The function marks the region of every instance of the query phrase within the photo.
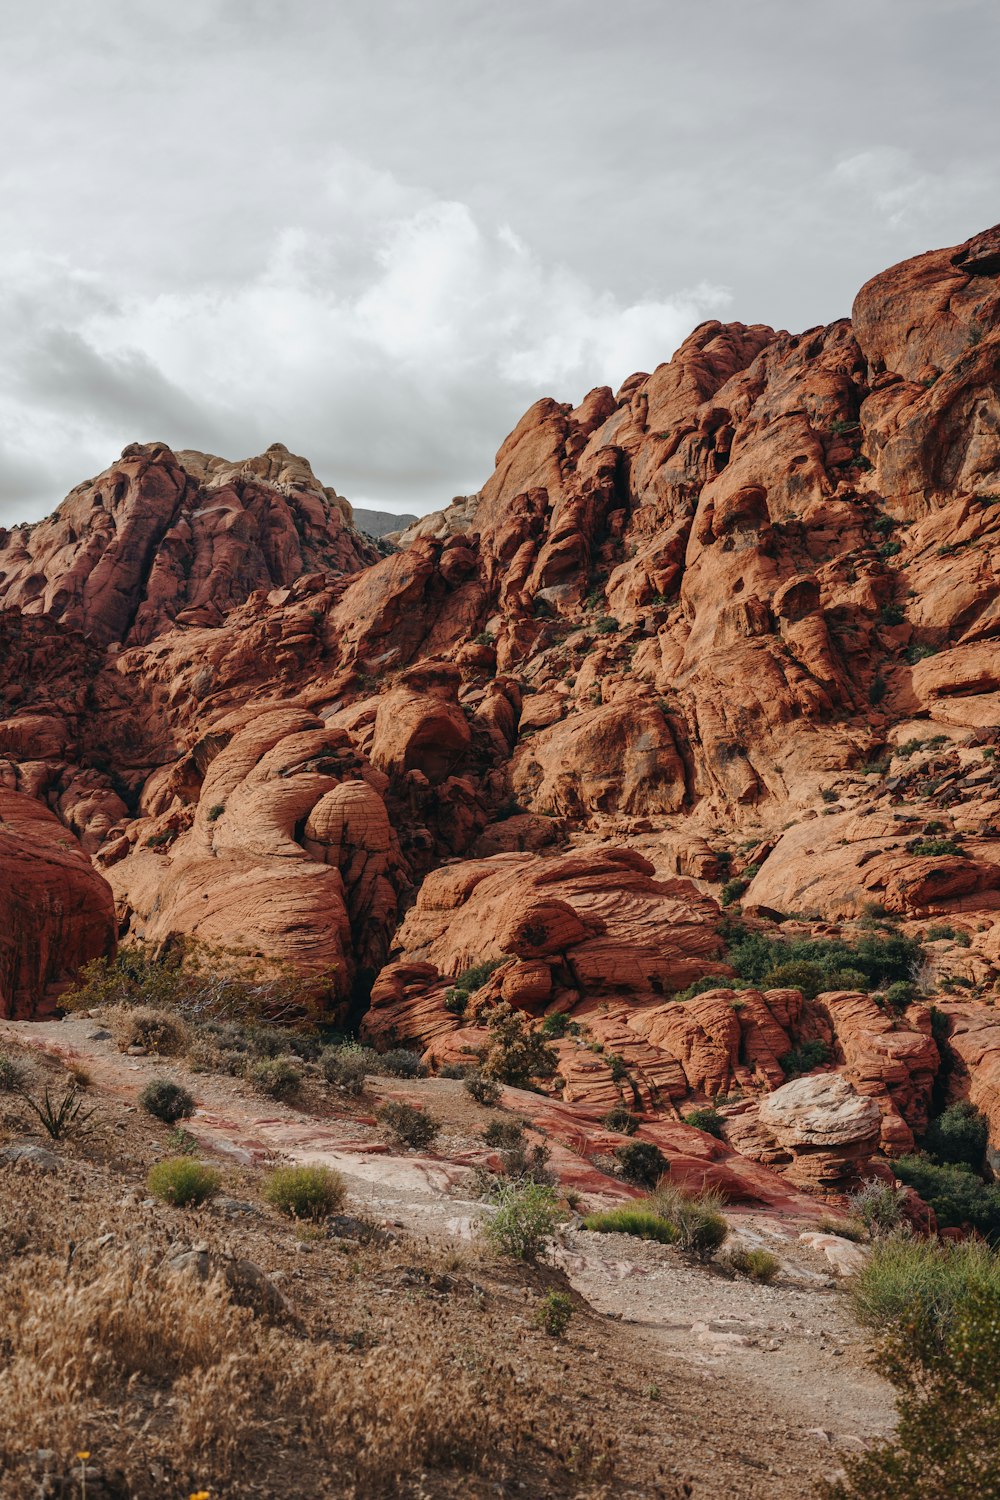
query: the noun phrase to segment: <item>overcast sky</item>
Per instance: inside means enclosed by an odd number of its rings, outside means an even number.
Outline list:
[[[1000,12],[993,0],[364,0],[0,0],[0,522],[47,514],[73,484],[105,468],[128,442],[157,440],[240,458],[281,440],[355,503],[400,511],[432,509],[482,485],[501,439],[539,394],[570,400],[664,360],[696,322],[713,316],[801,329],[848,313],[854,292],[871,273],[920,250],[958,242],[1000,218],[1000,119],[996,89]]]

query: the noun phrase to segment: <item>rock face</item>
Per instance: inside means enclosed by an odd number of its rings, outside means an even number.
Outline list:
[[[192,933],[328,975],[331,1006],[354,1005],[370,1040],[418,1043],[435,1066],[469,1059],[485,1038],[476,1009],[502,999],[555,1032],[562,1101],[592,1123],[623,1101],[643,1113],[643,1131],[685,1131],[677,1116],[718,1099],[728,1147],[826,1188],[871,1154],[910,1150],[926,1124],[943,1043],[952,1091],[971,1093],[1000,1133],[990,1004],[1000,977],[1000,504],[1000,229],[886,270],[861,289],[851,317],[798,336],[755,325],[703,323],[666,363],[578,403],[538,400],[505,440],[483,487],[379,546],[356,530],[349,505],[279,444],[247,463],[138,445],[34,527],[0,531],[0,786],[63,827],[113,887],[125,942]],[[728,960],[740,932],[758,943],[816,936],[855,944],[886,925],[925,943],[908,992],[876,1000],[850,965],[814,1000],[795,984],[741,983]],[[854,1091],[826,1113],[867,1123],[853,1142],[809,1142],[766,1108],[788,1090],[788,1055],[811,1042],[829,1059],[806,1084]],[[51,909],[36,928],[67,968],[114,939],[106,886],[94,875],[95,927]],[[18,956],[18,1007],[47,1005],[63,977]],[[448,992],[466,967],[498,962],[467,1014]],[[930,999],[953,1015],[950,1038],[931,1032]],[[88,866],[72,841],[64,858],[83,878]]]
[[[112,893],[71,835],[50,812],[36,800],[0,787],[0,1014],[6,1018],[34,1018],[52,1014],[62,992],[72,983],[81,965],[114,952],[116,933]]]
[[[0,531],[0,591],[4,600],[29,614],[41,613],[81,630],[100,643],[149,641],[168,623],[216,625],[254,590],[289,584],[302,574],[316,571],[352,572],[377,558],[378,552],[352,529],[349,504],[317,483],[307,463],[276,443],[261,457],[234,465],[207,455],[172,452],[162,443],[127,447],[116,466],[73,491],[56,514],[33,526]]]
[[[859,1095],[841,1074],[832,1073],[794,1079],[764,1098],[757,1109],[757,1123],[791,1159],[786,1171],[791,1180],[807,1185],[828,1188],[856,1179],[877,1148],[881,1116],[876,1101]]]

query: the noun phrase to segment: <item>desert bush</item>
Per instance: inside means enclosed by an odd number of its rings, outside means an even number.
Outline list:
[[[698,1108],[683,1116],[684,1121],[691,1126],[717,1138],[722,1138],[724,1118],[715,1108]]]
[[[502,1085],[497,1078],[484,1075],[479,1069],[474,1069],[465,1076],[463,1080],[464,1087],[471,1097],[479,1104],[485,1107],[494,1107],[498,1102],[502,1092]]]
[[[139,1094],[139,1103],[148,1113],[165,1123],[174,1124],[180,1120],[190,1118],[196,1108],[194,1098],[184,1087],[168,1079],[162,1078],[151,1081]]]
[[[848,1220],[826,1214],[822,1216],[816,1226],[821,1233],[832,1234],[856,1242],[863,1242],[867,1237],[867,1232],[863,1224],[854,1218]]]
[[[863,975],[864,983],[859,988],[884,989],[896,980],[909,980],[921,963],[922,951],[919,943],[897,931],[864,930],[857,940],[770,937],[762,932],[749,929],[739,922],[728,920],[719,928],[727,946],[727,960],[739,978],[759,986],[779,966],[801,961],[817,965],[821,973],[819,991],[837,987],[828,982],[831,974],[848,970]],[[809,977],[816,980],[815,971],[809,970]]]
[[[826,1044],[820,1040],[816,1039],[803,1042],[778,1059],[780,1065],[789,1078],[807,1073],[813,1069],[826,1063],[829,1059],[829,1050]]]
[[[775,1255],[765,1249],[734,1246],[723,1249],[719,1257],[720,1263],[733,1272],[763,1284],[770,1284],[781,1269],[781,1262]]]
[[[885,993],[885,1001],[893,1011],[902,1012],[917,996],[917,988],[915,984],[909,981],[896,981],[888,987]]]
[[[901,1223],[907,1194],[905,1188],[900,1188],[872,1179],[848,1196],[848,1206],[851,1213],[863,1226],[869,1237],[873,1240],[893,1232]]]
[[[376,1117],[397,1143],[414,1148],[424,1147],[434,1140],[440,1127],[436,1118],[429,1113],[405,1102],[388,1101],[377,1110]]]
[[[708,1260],[724,1242],[728,1234],[728,1224],[722,1212],[723,1202],[721,1195],[710,1189],[695,1193],[664,1183],[648,1199],[650,1207],[677,1227],[679,1246],[703,1260]]]
[[[918,1155],[901,1157],[894,1165],[897,1176],[920,1195],[933,1208],[940,1228],[972,1228],[992,1242],[1000,1242],[1000,1184],[985,1184],[968,1166],[934,1163],[929,1158]]]
[[[242,950],[213,947],[190,937],[161,951],[144,944],[120,949],[115,959],[97,959],[82,968],[77,985],[60,999],[66,1009],[143,1008],[174,1012],[189,1022],[229,1019],[249,1023],[270,1023],[292,1028],[311,1025],[323,998],[330,990],[332,974],[319,974],[306,982],[293,964],[270,963]]]
[[[164,1056],[175,1056],[183,1053],[190,1043],[191,1035],[189,1027],[177,1016],[166,1011],[147,1006],[117,1006],[108,1013],[108,1025],[120,1051],[136,1046],[148,1052]]]
[[[535,1314],[535,1325],[552,1337],[563,1337],[574,1312],[574,1305],[571,1296],[555,1290],[549,1290],[541,1300]]]
[[[299,1068],[289,1059],[280,1057],[263,1059],[252,1064],[247,1071],[247,1077],[257,1091],[277,1101],[287,1102],[297,1097],[301,1088],[302,1074]]]
[[[556,1054],[538,1030],[530,1027],[526,1015],[501,1000],[490,1009],[488,1020],[488,1041],[482,1060],[482,1073],[514,1087],[530,1087],[535,1080],[551,1077],[557,1066]]]
[[[961,1100],[951,1105],[930,1123],[922,1142],[923,1148],[940,1163],[967,1164],[978,1173],[983,1168],[988,1140],[988,1121],[969,1100]]]
[[[521,1121],[513,1117],[493,1119],[482,1133],[484,1143],[492,1149],[499,1150],[510,1149],[524,1142],[524,1128]]]
[[[638,1119],[623,1103],[615,1106],[602,1117],[601,1124],[608,1130],[627,1135],[634,1135],[638,1125]]]
[[[381,1055],[376,1054],[372,1071],[378,1075],[411,1079],[426,1076],[426,1070],[421,1061],[421,1056],[418,1052],[405,1048],[394,1048]]]
[[[679,1230],[673,1222],[641,1201],[588,1215],[583,1221],[583,1227],[587,1230],[600,1233],[620,1233],[665,1244],[676,1244],[679,1238]]]
[[[560,1217],[559,1205],[552,1189],[546,1186],[530,1182],[501,1184],[496,1195],[497,1208],[492,1217],[483,1223],[483,1233],[489,1244],[496,1250],[514,1259],[531,1262],[539,1258]]]
[[[166,1159],[153,1165],[148,1173],[147,1188],[152,1195],[176,1207],[199,1206],[215,1194],[219,1185],[219,1174],[213,1169],[187,1156]]]
[[[355,1046],[325,1048],[320,1057],[320,1065],[324,1076],[329,1083],[354,1096],[363,1093],[368,1074],[372,1069],[373,1054],[367,1049]]]
[[[655,1144],[643,1141],[633,1141],[616,1149],[614,1155],[621,1175],[625,1180],[638,1186],[650,1188],[655,1187],[663,1175],[669,1171],[669,1164],[662,1152]]]
[[[24,1087],[27,1077],[27,1071],[21,1063],[6,1053],[0,1053],[0,1092],[18,1092]]]
[[[735,877],[723,883],[720,892],[720,903],[721,907],[727,907],[737,902],[745,892],[749,884],[747,880]]]
[[[268,1176],[261,1189],[262,1196],[267,1203],[289,1217],[300,1219],[319,1220],[339,1211],[346,1198],[345,1184],[339,1173],[323,1166],[304,1166],[277,1167]]]

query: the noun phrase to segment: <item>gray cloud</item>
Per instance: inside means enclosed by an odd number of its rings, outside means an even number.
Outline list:
[[[144,0],[49,0],[31,16],[0,10],[0,125],[17,146],[0,167],[0,520],[43,513],[77,480],[105,466],[127,441],[156,439],[241,456],[278,439],[309,456],[322,477],[359,502],[397,510],[430,508],[483,482],[499,442],[527,404],[546,392],[568,400],[660,361],[701,317],[719,315],[800,328],[846,313],[858,284],[885,265],[933,245],[957,242],[995,218],[1000,172],[992,74],[1000,17],[991,0],[842,0],[835,11],[790,0],[620,1],[612,12],[595,0],[509,0],[503,8],[473,0]]]

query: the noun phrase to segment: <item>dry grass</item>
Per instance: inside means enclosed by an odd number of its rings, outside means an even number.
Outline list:
[[[69,1163],[56,1179],[0,1170],[0,1497],[32,1494],[40,1476],[36,1450],[52,1450],[54,1474],[70,1475],[75,1452],[87,1450],[114,1492],[140,1500],[204,1488],[222,1494],[333,1497],[460,1493],[479,1496],[515,1473],[537,1495],[599,1494],[614,1465],[611,1438],[578,1418],[560,1390],[558,1366],[551,1362],[536,1371],[513,1356],[508,1315],[463,1274],[473,1255],[407,1241],[399,1247],[350,1246],[350,1259],[333,1243],[325,1243],[321,1306],[297,1308],[290,1324],[274,1328],[233,1302],[221,1280],[199,1283],[164,1266],[163,1256],[181,1223],[192,1238],[223,1242],[209,1211],[196,1217],[135,1205],[123,1209],[111,1193],[94,1193],[84,1176],[100,1169]]]
[[[104,1012],[104,1018],[120,1051],[125,1051],[132,1046],[141,1046],[148,1052],[165,1056],[176,1056],[185,1052],[190,1045],[192,1037],[190,1027],[176,1015],[148,1006],[113,1006]]]

